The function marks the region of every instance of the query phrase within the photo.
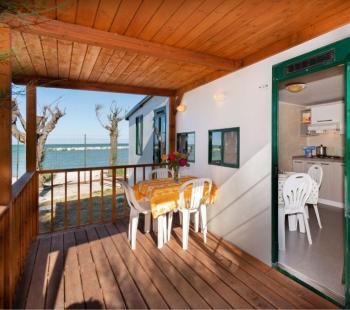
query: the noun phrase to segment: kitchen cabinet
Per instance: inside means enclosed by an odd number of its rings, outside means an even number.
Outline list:
[[[307,158],[303,158],[299,159],[293,159],[293,171],[300,173],[307,173],[309,168],[314,164],[321,165],[323,172],[323,176],[322,183],[320,188],[319,197],[319,202],[321,203],[338,207],[343,207],[344,203],[344,164],[341,162],[337,162],[325,159],[324,160],[316,159],[318,160]]]
[[[344,104],[341,102],[335,102],[333,103],[317,105],[311,107],[311,124],[318,124],[316,125],[330,123],[342,122],[344,117]]]

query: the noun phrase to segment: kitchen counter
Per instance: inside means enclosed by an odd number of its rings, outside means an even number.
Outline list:
[[[328,158],[310,157],[305,157],[301,155],[299,156],[293,156],[292,159],[295,160],[303,160],[307,161],[308,160],[312,161],[329,162],[338,162],[342,163],[344,162],[344,158],[343,157],[337,158]]]

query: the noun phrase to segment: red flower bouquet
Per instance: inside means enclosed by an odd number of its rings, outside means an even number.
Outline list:
[[[189,166],[188,161],[188,155],[183,153],[176,152],[172,152],[167,155],[162,155],[162,161],[168,165],[169,169],[172,169],[174,173],[174,179],[177,183],[178,182],[179,176],[179,168],[182,167],[187,167]]]

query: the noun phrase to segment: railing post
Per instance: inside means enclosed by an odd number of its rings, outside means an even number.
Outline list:
[[[10,56],[11,47],[10,30],[8,26],[0,23],[0,53],[1,57],[0,64],[0,143],[1,147],[0,158],[0,206],[5,206],[10,207],[12,195],[11,196],[12,188],[12,152],[11,133],[12,113],[11,90],[11,67]],[[4,274],[0,275],[0,279],[4,284],[4,291],[0,293],[4,295],[4,307],[11,307],[13,291],[14,286],[11,268],[11,236],[12,229],[11,226],[11,221],[7,221],[7,235],[4,246],[5,246],[5,270]]]

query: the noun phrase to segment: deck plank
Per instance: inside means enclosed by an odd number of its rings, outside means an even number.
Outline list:
[[[173,285],[159,268],[153,261],[146,253],[142,247],[138,247],[134,252],[136,257],[139,262],[143,267],[146,273],[166,301],[170,308],[181,309],[188,309],[189,305],[178,292]],[[129,242],[127,238],[126,227],[121,225],[120,220],[116,225],[117,229],[122,237],[126,246],[129,246]]]
[[[121,293],[114,275],[107,258],[104,252],[96,231],[94,227],[87,227],[86,230],[91,249],[91,250],[96,267],[97,273],[100,283],[107,308],[112,309],[122,309],[126,308],[123,297]]]
[[[49,264],[47,294],[45,308],[51,309],[55,308],[60,309],[64,308],[64,251],[63,234],[58,234],[53,236],[52,235],[51,250],[49,256]]]
[[[215,308],[227,309],[236,307],[243,308],[315,308],[330,309],[336,306],[295,282],[236,247],[209,233],[207,243],[203,242],[201,233],[195,233],[191,227],[188,250],[184,251],[181,246],[182,231],[180,227],[175,227],[170,241],[161,249],[157,248],[154,234],[137,233],[137,250],[131,250],[127,236],[127,223],[120,220],[115,224],[97,224],[41,236],[31,245],[22,276],[17,286],[15,305],[21,308],[110,308],[198,308],[202,309]]]
[[[97,226],[96,229],[100,239],[103,247],[115,276],[118,282],[121,291],[124,297],[127,307],[131,309],[146,309],[147,305],[143,299],[137,287],[124,263],[122,263],[122,259],[114,245],[114,244],[109,234],[104,226]]]
[[[86,308],[105,308],[102,292],[96,270],[95,264],[93,260],[86,232],[84,229],[76,230],[75,234],[77,249],[78,258],[80,269],[82,284],[84,299]]]
[[[130,247],[125,244],[120,234],[114,225],[110,224],[105,225],[118,251],[134,280],[137,284],[147,304],[150,308],[161,309],[167,308],[169,307],[164,300],[144,270],[135,257],[133,252]]]
[[[77,251],[74,233],[73,231],[69,231],[64,234],[65,269],[64,277],[65,289],[65,308],[70,308],[83,309],[85,306],[82,286],[81,283],[81,277],[79,268],[79,264],[77,255]]]
[[[51,237],[50,237],[40,239],[38,249],[37,256],[34,267],[32,280],[31,282],[26,304],[26,308],[33,309],[40,309],[44,308],[45,304],[46,293],[47,285],[47,274],[49,263],[49,256],[51,244]]]

